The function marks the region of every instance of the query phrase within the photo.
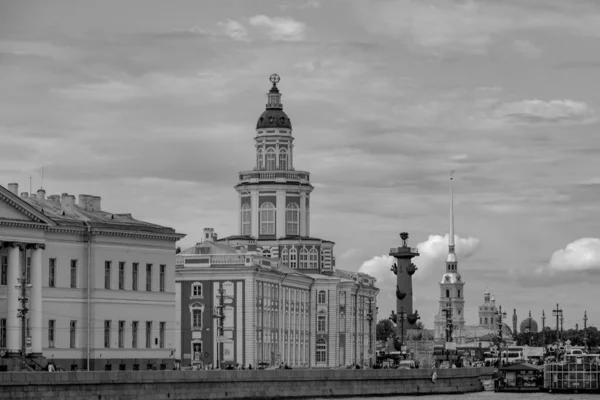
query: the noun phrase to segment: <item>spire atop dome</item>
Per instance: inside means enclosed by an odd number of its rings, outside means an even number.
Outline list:
[[[268,102],[266,106],[266,110],[273,109],[282,109],[281,99],[281,95],[277,87],[277,83],[281,80],[278,74],[272,74],[269,79],[272,84],[272,86],[268,94],[267,93],[268,98]]]
[[[447,262],[455,262],[457,261],[455,253],[454,230],[454,224],[453,189],[453,171],[451,171],[450,178],[450,184],[451,182],[450,189],[451,200],[450,209],[450,220],[449,243],[449,251],[447,259]]]
[[[281,94],[277,86],[280,80],[280,76],[277,74],[272,74],[269,78],[269,80],[272,84],[271,90],[267,93],[268,101],[266,105],[266,109],[259,118],[257,124],[256,129],[270,129],[275,128],[292,129],[291,122],[287,114],[283,111],[283,107],[281,101]]]

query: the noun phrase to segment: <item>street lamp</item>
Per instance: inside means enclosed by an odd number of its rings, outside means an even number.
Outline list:
[[[502,330],[503,326],[503,321],[506,317],[506,312],[503,312],[501,306],[499,306],[499,308],[497,312],[496,313],[498,325],[498,339],[500,351],[500,361],[502,358],[502,348],[503,334]],[[507,362],[508,360],[508,354],[505,350],[507,357]]]
[[[373,300],[369,298],[368,303],[369,306],[366,318],[369,324],[369,353],[372,360],[373,357],[373,342],[372,327],[372,323],[374,319],[374,314],[372,306]],[[376,310],[379,308],[377,307],[374,309]]]

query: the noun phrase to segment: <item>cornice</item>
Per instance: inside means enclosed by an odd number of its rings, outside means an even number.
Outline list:
[[[173,234],[155,232],[127,231],[105,230],[99,230],[92,228],[92,233],[98,235],[133,238],[146,239],[164,240],[171,241],[177,241],[185,236],[184,234],[172,233]]]
[[[1,219],[0,220],[0,226],[14,227],[21,228],[46,229],[48,227],[42,222],[37,222],[17,220]]]
[[[0,190],[0,199],[9,205],[33,220],[38,223],[53,224],[57,224],[48,217],[41,217],[42,214],[36,211],[34,212],[28,208],[32,206],[26,207],[21,204],[22,200],[17,201],[13,197],[8,195],[2,190]]]

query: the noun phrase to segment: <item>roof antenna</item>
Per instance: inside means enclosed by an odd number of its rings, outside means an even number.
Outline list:
[[[41,184],[40,189],[43,189],[44,172],[44,169],[42,166],[41,175]]]
[[[30,193],[32,193],[32,178],[31,176],[29,177],[30,183]]]

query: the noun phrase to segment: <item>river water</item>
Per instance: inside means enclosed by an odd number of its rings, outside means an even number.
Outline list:
[[[592,394],[557,394],[540,392],[534,393],[507,393],[485,392],[478,392],[474,393],[449,395],[430,395],[418,396],[419,399],[428,400],[478,400],[482,399],[497,400],[536,400],[540,399],[563,400],[599,400],[600,396]],[[413,399],[417,396],[391,396],[389,397],[353,397],[341,398],[344,400],[382,400]],[[326,400],[317,397],[315,400]]]

